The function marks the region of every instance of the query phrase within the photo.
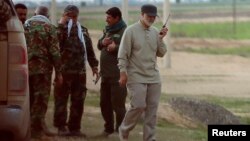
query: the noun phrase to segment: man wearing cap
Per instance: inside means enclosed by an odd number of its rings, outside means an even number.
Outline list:
[[[28,52],[29,77],[30,100],[31,118],[31,137],[41,139],[45,133],[48,137],[54,135],[47,128],[45,124],[45,113],[46,115],[49,99],[51,86],[51,82],[53,67],[55,70],[56,82],[57,86],[62,84],[61,66],[61,57],[59,47],[59,42],[57,36],[57,30],[55,26],[51,24],[50,20],[48,19],[48,15],[49,11],[47,7],[42,6],[38,6],[35,11],[35,15],[25,21],[24,27],[25,29],[25,35],[27,44]]]
[[[157,15],[157,9],[154,5],[146,4],[141,7],[141,16],[139,21],[129,26],[125,31],[121,41],[120,46],[118,53],[118,64],[120,71],[120,77],[119,82],[121,86],[127,86],[128,92],[132,95],[130,106],[119,129],[119,137],[121,141],[128,141],[129,132],[135,127],[138,120],[141,116],[143,112],[144,114],[143,141],[155,141],[155,130],[157,115],[157,111],[159,100],[161,93],[161,83],[160,76],[157,64],[157,57],[163,57],[167,51],[166,47],[163,42],[163,38],[167,33],[168,29],[164,28],[159,32],[156,28],[152,26],[154,22]]]
[[[118,82],[119,78],[119,69],[117,65],[118,63],[117,57],[119,46],[123,33],[127,26],[125,22],[123,21],[122,16],[120,9],[116,7],[112,7],[106,11],[106,19],[107,25],[104,30],[103,36],[99,39],[98,44],[98,48],[101,52],[100,61],[100,70],[102,81],[101,79],[100,99],[100,103],[101,111],[104,121],[105,121],[104,126],[104,130],[102,134],[104,136],[108,136],[114,132],[118,132],[118,128],[120,125],[125,115],[126,111],[125,104],[127,92],[125,87],[121,87]]]
[[[87,90],[86,85],[86,65],[87,60],[92,69],[93,75],[98,75],[98,61],[95,55],[92,44],[87,28],[81,26],[78,21],[79,9],[74,5],[68,5],[64,10],[63,16],[61,18],[58,25],[58,34],[60,46],[60,50],[62,58],[62,75],[64,80],[62,86],[60,87],[55,86],[54,92],[55,102],[54,122],[54,126],[58,128],[58,134],[63,136],[64,135],[79,136],[86,137],[86,135],[80,131],[81,129],[81,120],[84,109],[84,103],[86,95]],[[67,104],[70,96],[70,104],[69,119],[67,116]]]

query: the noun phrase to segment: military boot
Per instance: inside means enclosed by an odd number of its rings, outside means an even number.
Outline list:
[[[61,136],[69,136],[70,134],[70,133],[65,126],[60,126],[62,127],[58,127],[58,135]]]
[[[56,135],[57,134],[49,130],[44,120],[42,122],[42,127],[43,133],[47,136],[51,137]]]

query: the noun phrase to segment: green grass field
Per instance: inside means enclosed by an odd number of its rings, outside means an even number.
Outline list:
[[[180,23],[172,23],[170,24],[170,28],[171,36],[174,37],[181,37],[202,38],[209,38],[230,39],[235,39],[239,40],[246,39],[250,39],[250,27],[249,29],[250,22],[248,21],[246,22],[236,22],[235,24],[232,22],[210,23],[184,23],[186,22]],[[100,13],[95,13],[97,18],[93,18],[93,13],[85,13],[81,15],[81,21],[84,25],[90,29],[97,30],[103,30],[106,24],[105,21],[105,16]],[[139,16],[135,14],[131,14],[131,18],[132,17],[129,21],[129,25],[139,20]],[[161,19],[157,17],[155,24],[156,27],[160,29],[162,24]]]
[[[250,28],[248,28],[250,21],[244,22],[236,21],[236,25],[232,22],[212,23],[175,23],[170,21],[170,29],[172,37],[180,37],[203,38],[209,38],[232,39],[240,40],[245,39],[250,39]],[[206,15],[210,17],[216,17],[217,14],[220,14],[231,17],[233,16],[233,1],[229,0],[222,2],[216,0],[212,3],[205,3],[183,4],[171,4],[171,14],[175,17],[184,17],[188,16],[195,17],[199,17],[206,20]],[[91,30],[103,30],[106,24],[105,19],[105,15],[106,17],[105,11],[110,7],[106,6],[107,7],[81,7],[80,12],[79,19],[81,23]],[[248,6],[250,3],[250,1],[246,0],[236,0],[236,11],[239,15],[241,13],[246,14],[250,12]],[[139,20],[140,12],[140,6],[133,6],[129,8],[129,25]],[[161,29],[162,23],[162,5],[158,5],[158,10],[159,16],[156,20],[155,26]],[[63,12],[63,8],[57,8],[57,20],[59,20]],[[34,14],[34,9],[29,9],[29,13],[28,17]]]
[[[174,37],[180,37],[207,38],[234,39],[240,40],[243,39],[250,39],[250,30],[248,27],[250,24],[250,22],[239,22],[235,24],[236,26],[234,27],[234,24],[231,22],[226,22],[222,23],[190,23],[172,24],[171,27],[171,35]]]
[[[250,39],[250,27],[249,29],[250,22],[238,22],[235,27],[234,27],[233,23],[227,22],[223,23],[188,23],[174,24],[176,23],[171,24],[170,30],[172,38],[173,37],[177,37],[206,38],[227,39],[238,39],[236,40]],[[83,19],[82,22],[87,27],[90,29],[98,30],[102,30],[105,26],[105,21],[100,19]],[[162,24],[158,19],[155,25],[158,28],[160,28]],[[130,24],[134,22],[137,22],[135,21],[130,21]]]

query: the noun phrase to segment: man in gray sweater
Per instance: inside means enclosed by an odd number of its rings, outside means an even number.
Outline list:
[[[121,86],[127,85],[128,92],[132,96],[131,101],[131,105],[127,112],[121,125],[119,128],[119,136],[121,141],[127,141],[129,133],[135,126],[138,120],[143,112],[145,113],[144,120],[143,137],[143,141],[155,141],[155,135],[156,117],[159,100],[161,93],[161,83],[160,76],[157,64],[157,57],[163,57],[167,50],[163,42],[163,39],[167,33],[168,29],[164,28],[159,32],[155,27],[151,26],[154,22],[157,15],[157,8],[153,5],[146,4],[141,7],[141,17],[139,21],[128,27],[125,31],[121,41],[120,46],[118,53],[118,64],[120,71],[120,77],[119,82]]]

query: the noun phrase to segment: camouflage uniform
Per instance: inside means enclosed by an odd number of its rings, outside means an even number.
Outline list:
[[[28,50],[28,54],[29,76],[30,98],[31,116],[31,129],[32,133],[39,135],[42,131],[42,123],[44,120],[47,109],[50,92],[51,84],[51,79],[53,68],[55,68],[56,74],[60,73],[61,66],[60,59],[59,42],[57,36],[57,32],[56,27],[49,23],[43,22],[44,21],[29,20],[29,22],[25,24],[25,31],[26,39]]]
[[[11,10],[9,6],[4,0],[0,0],[0,21],[1,19],[0,25],[4,24],[3,20],[4,21],[7,21],[12,15]]]
[[[80,131],[81,120],[84,108],[84,103],[86,95],[87,88],[86,87],[86,66],[85,55],[86,55],[83,44],[78,36],[78,29],[75,23],[72,27],[68,37],[68,29],[67,25],[59,24],[58,29],[58,33],[60,45],[60,49],[62,58],[62,68],[63,82],[62,87],[58,88],[59,87],[55,88],[54,97],[55,95],[55,105],[54,122],[54,126],[58,128],[58,129],[67,125],[69,130],[72,132],[76,131]],[[82,32],[84,36],[86,46],[87,56],[87,60],[91,67],[94,68],[98,66],[98,60],[96,59],[94,51],[92,46],[92,42],[89,36],[87,28],[82,26]],[[68,123],[67,122],[67,102],[70,95],[71,102]]]

